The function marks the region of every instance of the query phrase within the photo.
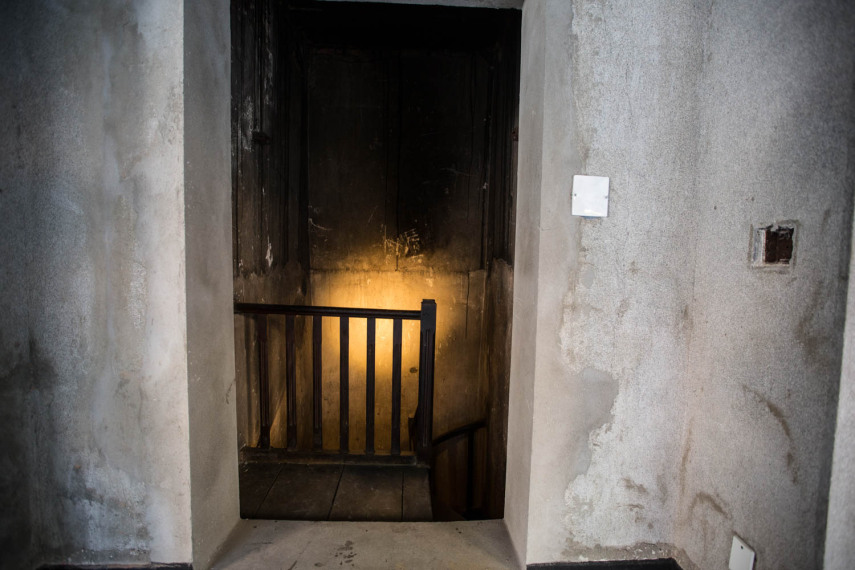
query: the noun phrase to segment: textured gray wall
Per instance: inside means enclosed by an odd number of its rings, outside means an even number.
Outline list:
[[[701,103],[698,176],[695,188],[699,218],[694,287],[686,429],[681,456],[678,542],[701,569],[726,565],[732,532],[738,534],[757,550],[757,570],[821,567],[837,391],[839,386],[852,205],[852,168],[849,142],[853,134],[853,86],[855,82],[855,6],[827,2],[770,1],[714,4],[704,30],[705,62],[699,93]],[[793,219],[798,222],[795,265],[788,271],[777,273],[749,267],[748,254],[752,226]]]
[[[182,10],[180,4],[156,2],[67,2],[45,1],[3,3],[0,13],[0,101],[0,249],[4,265],[0,281],[0,358],[3,468],[2,567],[25,567],[42,561],[75,563],[154,561],[185,562],[191,559],[187,396],[186,379],[183,190]]]
[[[692,3],[528,0],[524,6],[516,285],[506,521],[518,552],[528,562],[676,555],[687,567],[726,567],[732,533],[738,533],[758,550],[758,569],[820,566],[840,356],[850,231],[852,183],[846,156],[853,130],[853,8],[832,2]],[[782,220],[798,220],[796,265],[784,273],[749,268],[751,227]],[[611,176],[610,216],[599,221],[569,217],[569,187],[573,173]]]
[[[541,187],[544,117],[543,85],[547,68],[545,60],[546,48],[544,6],[539,2],[530,2],[524,7],[522,18],[519,117],[519,144],[516,217],[514,285],[508,418],[508,436],[505,502],[505,522],[519,562],[524,564],[526,560],[532,460],[532,428],[538,316],[538,287],[541,269],[538,252],[540,245]]]
[[[618,4],[529,1],[524,7],[523,74],[520,110],[520,153],[509,454],[507,522],[519,554],[531,563],[594,558],[651,557],[669,553],[675,497],[668,485],[677,478],[674,451],[680,440],[679,378],[685,367],[687,332],[683,314],[691,297],[692,247],[683,240],[683,225],[694,219],[691,203],[693,152],[676,152],[693,144],[696,72],[700,59],[695,6],[676,8],[655,2]],[[572,175],[578,172],[612,177],[611,215],[605,220],[583,220],[569,216]],[[533,422],[530,453],[525,450],[524,431],[526,420]],[[524,486],[528,457],[531,461],[529,489]]]
[[[187,364],[189,402],[193,564],[198,569],[207,568],[216,552],[239,519],[239,511],[232,274],[230,68],[229,0],[203,2],[187,1],[184,8],[184,197],[186,232]]]
[[[697,83],[703,55],[700,33],[705,7],[698,2],[669,3],[651,1],[626,3],[582,2],[575,4],[570,32],[572,100],[578,112],[577,144],[584,159],[581,173],[611,177],[609,218],[581,221],[575,246],[580,251],[562,300],[563,318],[558,336],[566,369],[563,381],[571,417],[580,418],[566,435],[567,468],[553,485],[563,493],[562,516],[566,539],[542,544],[547,557],[660,557],[673,541],[674,511],[677,498],[675,451],[680,441],[682,382],[687,364],[686,349],[691,332],[690,312],[695,238],[690,232],[698,217],[692,192],[697,158]]]
[[[853,474],[855,470],[855,280],[850,279],[848,288],[843,358],[837,416],[837,422],[829,499],[829,509],[825,542],[824,566],[825,570],[848,570],[855,559],[855,478]],[[852,257],[849,268],[850,276],[855,270],[855,257]],[[850,157],[855,146],[855,137],[851,137],[849,151]],[[849,183],[853,183],[852,173],[853,167],[851,161]]]

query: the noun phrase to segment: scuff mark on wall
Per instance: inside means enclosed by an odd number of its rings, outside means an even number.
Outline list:
[[[422,248],[422,240],[417,231],[413,228],[401,233],[395,238],[386,237],[384,228],[384,236],[383,243],[384,255],[398,257],[418,257]]]

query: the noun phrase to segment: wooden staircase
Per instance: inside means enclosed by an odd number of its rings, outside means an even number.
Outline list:
[[[235,303],[235,313],[254,320],[256,332],[259,437],[255,446],[241,449],[240,482],[241,517],[249,518],[297,520],[402,521],[461,520],[482,518],[476,505],[476,433],[487,428],[484,420],[462,426],[436,438],[432,438],[436,308],[434,300],[424,300],[419,311]],[[380,452],[374,449],[376,319],[390,319],[393,323],[391,448]],[[322,393],[323,317],[339,318],[340,337],[338,450],[332,450],[323,443]],[[349,371],[350,319],[366,319],[365,448],[351,450],[349,434],[350,386]],[[268,319],[275,316],[285,317],[285,354],[284,395],[287,423],[286,448],[271,448],[271,408],[268,348]],[[298,447],[298,426],[296,362],[296,317],[310,317],[312,334],[312,403],[311,448]],[[418,396],[417,410],[404,427],[408,433],[401,434],[401,363],[403,319],[420,321]],[[432,475],[441,452],[457,447],[466,451],[465,466],[456,466],[450,478],[446,468],[442,482]]]
[[[307,464],[275,461],[247,461],[240,466],[240,494],[241,514],[243,518],[284,520],[418,522],[433,521],[430,491],[429,472],[426,467],[410,465],[372,465],[316,462]]]

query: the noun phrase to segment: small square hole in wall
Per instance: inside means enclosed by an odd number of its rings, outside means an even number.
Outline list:
[[[795,223],[780,223],[778,224],[764,225],[754,230],[752,265],[756,267],[775,267],[784,268],[792,265],[794,254],[795,232]]]

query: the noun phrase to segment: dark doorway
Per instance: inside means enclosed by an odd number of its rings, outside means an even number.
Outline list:
[[[430,468],[435,518],[499,518],[503,515],[512,286],[520,11],[335,2],[257,0],[233,2],[232,19],[235,298],[241,302],[403,309],[417,308],[421,298],[437,300],[435,393],[432,425],[437,447]],[[254,328],[245,317],[236,316],[239,442],[246,456],[259,442],[259,401]],[[271,447],[285,449],[286,395],[275,371],[285,357],[276,340],[285,334],[274,322],[269,333]],[[323,448],[338,442],[338,343],[324,345]],[[312,449],[311,354],[297,349],[296,417],[298,450]],[[377,365],[375,443],[378,454],[391,447],[391,363]],[[408,451],[407,418],[414,413],[418,355],[405,344],[419,330],[403,329],[401,448]],[[350,449],[365,448],[365,407],[350,408]],[[365,381],[356,367],[350,373],[350,390],[356,402],[365,395]],[[351,350],[364,340],[364,329],[352,328]],[[311,337],[310,325],[297,323],[297,337]],[[378,329],[378,354],[391,332]],[[324,337],[337,338],[334,327],[324,321]]]

